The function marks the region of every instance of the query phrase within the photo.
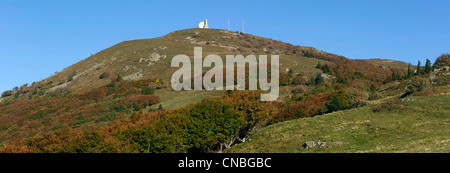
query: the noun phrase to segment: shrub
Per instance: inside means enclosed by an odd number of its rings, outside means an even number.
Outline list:
[[[4,91],[1,95],[1,97],[5,97],[13,95],[14,92],[11,90],[8,90]]]
[[[115,87],[115,83],[110,83],[106,85],[106,88],[114,88]]]
[[[288,73],[284,71],[280,71],[279,76],[279,84],[282,86],[286,86],[290,84],[291,84],[292,81]]]
[[[328,108],[330,112],[339,111],[337,110],[342,110],[343,108],[342,104],[341,104],[340,100],[339,100],[337,95],[333,95],[332,99],[331,100],[327,105]]]
[[[308,80],[307,85],[310,86],[316,86],[315,78],[313,77],[312,77]]]
[[[450,66],[450,54],[446,53],[441,55],[435,60],[435,61],[433,65],[434,66],[436,67],[434,68],[439,68],[445,66]]]
[[[61,87],[59,88],[58,88],[49,93],[48,96],[54,97],[59,96],[63,96],[67,93],[70,93],[69,89],[66,87]]]
[[[150,87],[143,87],[141,90],[141,94],[146,95],[150,95],[154,94],[154,89]]]
[[[82,100],[93,100],[97,102],[101,100],[105,97],[107,92],[106,88],[101,87],[99,88],[88,91],[82,92],[83,93],[79,94],[79,98]]]
[[[376,87],[373,83],[369,88],[370,93],[371,92],[375,92],[377,88]]]
[[[305,87],[303,85],[299,85],[297,86],[293,89],[292,90],[291,92],[294,94],[299,94],[305,92]]]
[[[186,128],[188,136],[186,136],[188,143],[193,144],[189,151],[193,152],[202,151],[206,151],[212,148],[217,145],[222,141],[226,141],[228,138],[232,138],[245,123],[240,117],[243,116],[238,111],[234,110],[234,105],[224,102],[217,100],[205,100],[200,103],[196,105],[187,112],[190,123],[185,125],[189,126]],[[183,114],[183,112],[179,112]]]
[[[160,102],[160,97],[156,95],[134,95],[127,98],[127,101],[131,103],[146,106],[150,106],[156,104]]]
[[[326,105],[326,104],[329,100],[331,93],[327,92],[329,93],[320,93],[309,95],[305,97],[300,101],[291,103],[286,103],[281,106],[280,109],[279,113],[272,117],[268,124],[284,121],[305,117],[309,117],[323,113],[328,112]]]
[[[382,98],[382,96],[376,92],[370,92],[369,95],[368,100],[372,101],[373,100],[377,100]]]
[[[97,128],[82,131],[71,129],[62,129],[47,133],[24,140],[18,140],[15,145],[8,145],[0,149],[0,152],[4,152],[9,153],[13,152],[30,153],[89,153],[120,152],[125,152],[130,150],[124,141],[120,141],[102,131]]]
[[[67,81],[65,82],[68,82],[72,81],[74,76],[76,75],[76,72],[72,72],[68,77]],[[64,83],[64,82],[63,81],[63,83]]]
[[[295,76],[294,78],[293,76],[292,83],[294,84],[298,84],[305,85],[307,82],[307,80],[305,76]]]
[[[345,92],[347,96],[349,105],[349,108],[355,108],[360,107],[365,105],[364,100],[368,98],[368,96],[367,92],[362,91],[362,89],[359,89],[351,87],[347,87],[346,89],[345,87]]]
[[[229,147],[240,139],[246,136],[248,132],[259,124],[264,123],[266,118],[271,115],[272,109],[267,102],[260,102],[259,92],[231,92],[222,97],[205,99],[199,103],[171,111],[162,111],[147,113],[153,116],[132,116],[138,126],[121,131],[118,137],[125,141],[136,144],[137,149],[141,152],[205,152],[218,151]],[[124,124],[129,128],[129,123]]]
[[[324,82],[324,80],[321,74],[320,73],[316,75],[315,81],[315,85],[318,85]]]
[[[382,105],[374,106],[372,109],[373,112],[392,111],[400,109],[400,104],[401,106],[402,102],[400,99],[393,99],[381,104]]]
[[[304,57],[312,57],[312,55],[308,52],[310,51],[306,51],[306,53],[303,49],[302,51]]]
[[[99,118],[94,121],[96,123],[102,122],[106,122],[111,121],[118,118],[120,116],[115,112],[106,112],[104,116]]]
[[[119,82],[123,81],[123,79],[118,73],[117,76],[112,78],[111,81],[111,83]]]
[[[117,112],[126,112],[127,110],[126,106],[122,104],[121,104],[117,106],[116,105],[115,110]]]

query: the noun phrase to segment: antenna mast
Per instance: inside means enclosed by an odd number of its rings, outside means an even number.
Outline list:
[[[228,17],[228,31],[230,31],[230,19]]]

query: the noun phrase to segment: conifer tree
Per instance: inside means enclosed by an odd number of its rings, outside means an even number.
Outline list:
[[[422,72],[422,70],[420,65],[421,65],[420,61],[418,61],[417,70],[416,71],[416,75],[420,75]]]
[[[319,84],[324,82],[324,80],[321,74],[317,74],[315,80],[315,84],[318,85],[319,85]]]
[[[316,78],[312,77],[308,80],[307,85],[310,86],[315,86],[316,84],[315,79]]]
[[[393,70],[391,77],[393,82],[394,81],[396,80],[396,76],[394,71]]]
[[[407,78],[409,78],[413,76],[414,75],[410,67],[410,64],[408,64]]]
[[[291,69],[288,70],[289,77],[293,78],[292,77],[293,75],[293,70]]]
[[[326,64],[323,69],[323,73],[328,74],[330,70],[328,65]]]
[[[375,92],[376,90],[376,86],[373,84],[372,84],[369,89],[371,93],[372,92]]]
[[[431,72],[432,70],[432,68],[431,63],[429,59],[426,59],[425,67],[424,68],[424,72],[425,74]]]
[[[322,68],[320,62],[318,62],[318,64],[316,66],[317,69],[321,69]]]
[[[342,109],[342,105],[339,100],[337,95],[335,94],[331,100],[328,104],[327,106],[330,112],[332,112],[337,111]]]

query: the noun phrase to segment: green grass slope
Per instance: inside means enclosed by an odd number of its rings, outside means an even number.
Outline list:
[[[450,98],[447,92],[447,95],[421,96],[412,96],[407,98],[394,109],[389,111],[387,110],[377,112],[373,112],[373,108],[380,105],[376,104],[360,108],[336,112],[310,118],[298,119],[279,123],[263,128],[256,132],[245,142],[232,147],[228,152],[246,152],[280,153],[341,152],[350,153],[361,152],[365,153],[406,152],[450,152]],[[316,146],[310,149],[303,147],[307,141],[326,142],[323,147]]]

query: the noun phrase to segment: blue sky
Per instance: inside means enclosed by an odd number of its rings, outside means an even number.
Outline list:
[[[226,29],[229,17],[232,31],[240,31],[242,27],[242,20],[245,19],[245,32],[297,45],[308,46],[354,59],[381,58],[399,60],[415,64],[419,60],[424,64],[426,57],[433,62],[441,53],[450,52],[450,1],[446,0],[376,0],[341,0],[287,1],[282,0],[270,1],[216,1],[212,0],[198,1],[144,1],[128,0],[120,1],[114,0],[106,1],[84,0],[70,1],[0,0],[0,92],[24,84],[41,80],[93,54],[122,41],[136,39],[159,37],[173,31],[194,27],[206,17],[211,28]]]

